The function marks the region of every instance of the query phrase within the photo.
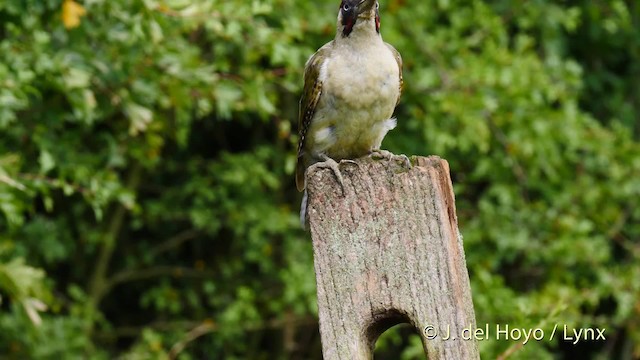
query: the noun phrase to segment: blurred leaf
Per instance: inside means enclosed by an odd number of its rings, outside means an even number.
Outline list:
[[[64,0],[62,7],[62,20],[64,25],[67,29],[71,29],[79,26],[81,17],[86,15],[86,11],[84,7],[76,2],[72,0]]]

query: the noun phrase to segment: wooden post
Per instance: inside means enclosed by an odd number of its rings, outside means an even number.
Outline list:
[[[475,319],[461,236],[458,230],[453,191],[447,162],[437,157],[413,157],[411,169],[397,159],[377,160],[366,157],[352,162],[342,162],[340,167],[344,180],[344,195],[330,169],[311,166],[307,174],[308,218],[313,243],[322,347],[324,360],[372,360],[375,341],[384,331],[399,323],[410,323],[421,337],[428,359],[479,359],[477,342],[461,338],[467,334],[473,335]],[[448,331],[451,339],[445,340]]]

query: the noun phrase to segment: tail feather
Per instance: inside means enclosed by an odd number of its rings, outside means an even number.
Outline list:
[[[307,216],[307,208],[308,198],[306,189],[305,188],[303,195],[302,202],[301,200],[300,217],[300,222],[303,229],[308,230],[309,228],[308,220],[306,214]]]
[[[302,156],[299,156],[297,160],[296,169],[296,186],[299,192],[305,189],[305,170],[304,162]]]

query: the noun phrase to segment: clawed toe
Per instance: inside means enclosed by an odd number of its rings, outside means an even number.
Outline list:
[[[392,157],[396,155],[386,150],[375,149],[370,152],[370,157],[374,159],[382,159],[391,160]]]
[[[344,159],[340,161],[339,165],[346,164],[350,164],[354,165],[359,166],[358,162],[354,160],[346,159]]]
[[[339,168],[339,164],[333,159],[327,156],[321,156],[322,162],[316,164],[316,166],[327,168],[331,169],[336,179],[340,186],[343,197],[345,195],[344,182],[342,175]]]
[[[395,155],[393,159],[394,160],[396,160],[402,162],[405,168],[412,168],[411,162],[409,158],[404,154],[400,154],[402,155]]]
[[[374,159],[384,159],[390,161],[397,161],[402,163],[407,169],[412,167],[410,159],[404,154],[396,155],[386,150],[381,150],[377,149],[371,151],[370,156]]]

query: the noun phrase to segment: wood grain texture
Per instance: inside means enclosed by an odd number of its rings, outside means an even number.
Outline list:
[[[459,339],[443,340],[448,330],[452,337],[459,337],[464,328],[475,327],[475,318],[461,237],[458,229],[454,198],[447,162],[437,157],[413,157],[411,169],[397,160],[376,160],[366,157],[356,160],[356,164],[343,162],[340,167],[344,180],[344,196],[331,170],[312,166],[307,172],[308,216],[313,245],[323,356],[325,360],[338,360],[371,359],[375,342],[380,334],[392,326],[404,322],[410,323],[421,336],[428,359],[479,359],[476,341]],[[423,330],[427,325],[433,325],[439,336],[429,341]]]

